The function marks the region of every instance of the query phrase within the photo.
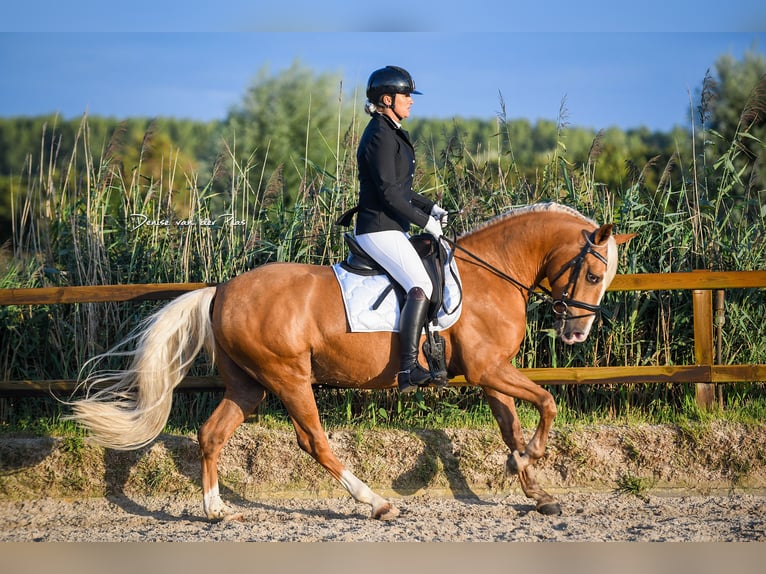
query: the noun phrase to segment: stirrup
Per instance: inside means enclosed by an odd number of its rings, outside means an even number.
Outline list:
[[[410,369],[399,371],[397,374],[398,389],[400,393],[410,393],[415,391],[419,388],[424,388],[434,381],[431,373],[417,365]]]

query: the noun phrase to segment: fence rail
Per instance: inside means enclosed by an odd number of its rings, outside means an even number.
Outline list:
[[[754,288],[766,288],[766,271],[734,271],[726,272],[694,271],[686,273],[625,274],[616,276],[609,288],[610,291],[692,290],[695,365],[552,368],[530,368],[521,370],[537,383],[553,385],[562,384],[690,383],[696,385],[696,398],[701,407],[711,407],[716,401],[716,384],[721,383],[766,381],[766,364],[721,365],[720,349],[717,353],[714,342],[721,339],[721,322],[716,320],[723,312],[726,289]],[[0,290],[0,305],[32,305],[138,301],[171,299],[185,292],[209,286],[205,283],[184,283],[180,284],[151,284],[56,287]],[[72,380],[51,380],[43,381],[19,380],[15,381],[0,381],[0,396],[32,395],[74,391],[77,383]],[[179,387],[179,391],[191,392],[222,389],[222,382],[216,377],[187,377]],[[454,386],[465,385],[464,377],[456,377],[449,382]]]

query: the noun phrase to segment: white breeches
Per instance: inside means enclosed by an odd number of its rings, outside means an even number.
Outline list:
[[[393,230],[354,235],[360,246],[379,264],[408,292],[415,287],[420,287],[429,299],[432,293],[432,286],[430,278],[423,265],[421,260],[414,247],[410,244],[408,236],[400,231]]]

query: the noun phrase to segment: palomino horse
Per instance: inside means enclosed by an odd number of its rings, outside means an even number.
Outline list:
[[[203,509],[209,519],[225,519],[228,511],[218,492],[217,458],[228,439],[270,391],[282,401],[294,426],[299,446],[321,464],[358,501],[371,505],[373,518],[392,519],[400,512],[347,469],[333,454],[322,427],[311,385],[319,384],[366,389],[394,387],[398,364],[398,337],[391,333],[349,333],[336,279],[330,267],[276,262],[254,269],[218,286],[200,289],[178,297],[148,318],[128,341],[136,343],[128,369],[93,374],[83,384],[103,387],[72,403],[72,418],[88,429],[98,443],[113,449],[135,449],[154,441],[168,420],[173,390],[181,381],[203,346],[212,354],[226,388],[223,400],[198,432],[202,469]],[[570,208],[555,204],[540,204],[510,211],[457,238],[454,252],[463,284],[463,308],[461,318],[444,332],[449,377],[464,375],[468,384],[481,386],[510,451],[506,469],[518,475],[525,495],[535,500],[537,509],[544,514],[560,514],[559,504],[533,479],[532,464],[543,456],[557,407],[551,394],[511,365],[525,334],[526,308],[530,293],[546,278],[556,317],[555,329],[566,344],[580,343],[588,337],[603,296],[617,269],[617,245],[630,236],[613,236],[611,224],[600,226]],[[539,423],[531,439],[525,443],[513,399],[530,401],[539,412]]]

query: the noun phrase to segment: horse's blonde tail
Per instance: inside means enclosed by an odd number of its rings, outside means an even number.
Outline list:
[[[212,358],[214,349],[210,315],[210,305],[216,291],[215,287],[208,287],[182,295],[147,318],[128,339],[113,349],[89,361],[92,365],[111,356],[125,356],[131,359],[130,367],[124,370],[93,371],[80,383],[88,389],[85,398],[67,403],[72,407],[72,414],[64,418],[76,422],[88,430],[95,442],[108,448],[126,450],[141,448],[156,439],[169,419],[173,390],[183,379],[199,352],[205,347]],[[122,351],[125,345],[135,343],[134,350]]]

